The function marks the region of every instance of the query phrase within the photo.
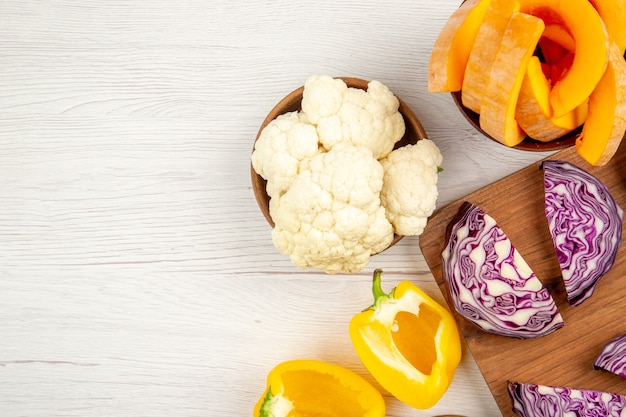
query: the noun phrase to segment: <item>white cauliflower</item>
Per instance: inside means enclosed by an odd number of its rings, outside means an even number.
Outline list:
[[[331,273],[345,272],[352,273],[362,270],[368,264],[370,256],[385,249],[393,240],[393,228],[385,216],[385,209],[381,206],[379,197],[383,184],[383,168],[368,148],[342,144],[327,152],[318,154],[311,158],[307,168],[299,173],[288,190],[280,198],[271,198],[270,213],[275,225],[272,234],[274,244],[282,252],[289,255],[295,265],[304,269],[312,267]]]
[[[404,119],[398,110],[400,102],[384,85],[376,81],[369,82],[367,91],[348,87],[343,80],[325,76],[312,76],[305,83],[301,110],[279,116],[265,127],[259,136],[252,155],[252,164],[255,171],[266,180],[270,215],[275,225],[272,234],[274,245],[282,252],[290,256],[293,263],[300,268],[315,268],[331,273],[354,273],[364,269],[371,256],[386,249],[392,241],[395,233],[401,235],[416,235],[422,233],[427,217],[432,214],[437,196],[437,169],[442,159],[438,149],[429,139],[420,140],[417,145],[391,151],[405,133]]]
[[[298,112],[291,112],[279,116],[268,124],[262,131],[257,139],[252,157],[252,164],[255,171],[267,181],[266,191],[270,197],[278,196],[287,190],[300,170],[301,164],[320,151],[318,137],[315,127],[306,122],[305,116]]]
[[[321,144],[328,150],[341,143],[349,143],[356,146],[364,146],[370,149],[377,160],[389,155],[394,146],[403,136],[405,132],[404,119],[398,110],[399,102],[395,95],[384,85],[377,81],[370,81],[367,91],[355,88],[348,88],[344,81],[327,76],[312,76],[305,82],[302,104],[302,110],[312,124],[316,125]]]
[[[421,139],[414,145],[408,145],[393,151],[386,158],[381,161],[384,171],[383,187],[381,193],[381,203],[386,209],[386,216],[392,224],[396,233],[407,236],[420,235],[426,226],[427,219],[434,211],[438,194],[437,184],[439,168],[442,162],[442,155],[434,142],[428,139]]]

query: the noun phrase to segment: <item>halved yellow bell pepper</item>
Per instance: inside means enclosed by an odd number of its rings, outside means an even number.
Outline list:
[[[436,404],[448,389],[461,358],[461,346],[459,332],[452,314],[411,282],[403,281],[388,294],[383,292],[381,284],[381,270],[377,269],[373,275],[374,304],[351,319],[349,330],[352,342],[357,353],[364,365],[380,385],[401,401],[417,409],[427,409]]]
[[[385,404],[381,394],[366,380],[354,372],[338,365],[316,360],[292,360],[278,364],[269,374],[267,378],[268,388],[265,393],[259,400],[253,410],[253,417],[385,417]]]

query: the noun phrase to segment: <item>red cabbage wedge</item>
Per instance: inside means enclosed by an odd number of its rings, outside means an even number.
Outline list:
[[[612,268],[621,243],[622,231],[623,210],[616,202],[605,185],[595,177],[578,166],[564,161],[553,160],[543,162],[545,198],[545,211],[558,261],[561,269],[568,302],[572,305],[579,305],[591,296],[600,278]]]
[[[619,336],[612,340],[604,346],[601,352],[597,357],[593,365],[596,370],[603,370],[620,376],[626,379],[626,334]]]
[[[449,224],[446,231],[446,242],[441,256],[443,273],[456,311],[462,316],[486,332],[517,338],[532,338],[547,335],[563,326],[563,320],[551,295],[534,273],[493,218],[472,203],[464,202],[456,215]]]
[[[592,390],[575,389],[566,387],[559,387],[511,382],[508,386],[509,394],[512,404],[513,411],[518,415],[524,417],[567,417],[571,416],[582,417],[626,417],[626,397],[622,395]]]

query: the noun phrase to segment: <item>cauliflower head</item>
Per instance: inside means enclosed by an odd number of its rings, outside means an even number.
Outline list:
[[[395,95],[384,85],[377,81],[369,81],[367,91],[355,88],[348,88],[344,81],[327,76],[314,75],[308,78],[305,83],[302,102],[302,112],[306,114],[309,121],[316,126],[320,141],[323,147],[329,150],[341,143],[349,143],[356,146],[364,146],[370,149],[377,160],[383,158],[391,152],[395,144],[403,137],[406,128],[403,117],[399,111],[399,102]]]
[[[443,158],[436,145],[427,138],[393,151],[394,146],[405,134],[404,118],[399,111],[399,101],[389,89],[378,81],[369,82],[367,89],[349,88],[343,80],[327,76],[311,76],[305,83],[301,110],[281,115],[267,125],[259,135],[252,156],[253,169],[267,181],[266,190],[269,197],[269,211],[274,224],[272,239],[277,249],[290,257],[293,264],[302,269],[314,268],[331,273],[355,273],[365,268],[371,256],[384,250],[392,243],[395,234],[408,236],[421,234],[429,217],[436,207],[438,170]]]
[[[278,196],[287,190],[301,169],[301,165],[311,157],[320,152],[318,136],[315,127],[306,121],[306,117],[298,112],[291,112],[279,116],[268,124],[261,132],[255,144],[255,148],[252,155],[252,164],[255,171],[267,181],[266,190],[270,197]]]
[[[383,167],[367,147],[340,144],[327,152],[317,154],[310,159],[306,167],[295,178],[288,190],[281,197],[271,199],[270,212],[275,224],[272,234],[273,243],[282,252],[288,255],[296,266],[305,269],[313,267],[332,274],[341,272],[352,273],[362,270],[368,264],[370,256],[384,250],[392,241],[394,234],[392,225],[385,216],[385,209],[381,206],[380,193],[383,186]]]
[[[428,139],[421,139],[414,145],[408,145],[393,151],[385,158],[381,162],[384,172],[383,186],[381,192],[381,203],[385,207],[387,217],[392,224],[396,233],[407,236],[416,236],[422,233],[427,223],[427,219],[434,211],[438,194],[437,184],[439,167],[442,162],[442,154],[434,142]]]

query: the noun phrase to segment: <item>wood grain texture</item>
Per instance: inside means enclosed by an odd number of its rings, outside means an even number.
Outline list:
[[[565,323],[564,327],[549,335],[535,339],[522,340],[485,333],[454,311],[455,316],[467,343],[504,416],[514,416],[506,385],[510,381],[546,385],[565,386],[582,389],[593,389],[626,395],[626,381],[618,376],[593,370],[593,362],[606,343],[626,331],[624,300],[626,293],[624,277],[626,269],[624,245],[620,247],[614,267],[600,280],[593,295],[579,306],[573,307],[568,304],[544,211],[543,173],[538,162],[447,205],[434,214],[420,240],[420,247],[450,308],[455,310],[442,272],[441,257],[447,227],[464,201],[468,201],[480,207],[496,220],[524,259],[552,294]],[[626,207],[626,146],[622,146],[610,163],[603,167],[591,167],[570,148],[547,158],[570,161],[593,174],[603,182],[621,207]]]
[[[344,365],[369,378],[352,349],[346,328],[350,317],[370,303],[370,281],[373,268],[384,268],[387,289],[403,279],[410,279],[443,303],[443,298],[421,253],[417,238],[408,238],[372,259],[367,269],[353,276],[331,276],[315,271],[300,271],[272,246],[269,226],[255,204],[250,181],[250,154],[259,125],[278,100],[316,73],[381,80],[410,106],[444,154],[444,170],[439,177],[440,207],[535,161],[543,155],[507,149],[484,138],[459,114],[450,96],[426,93],[428,57],[436,36],[459,1],[371,2],[318,0],[306,2],[267,1],[63,0],[7,0],[0,2],[0,354],[0,413],[1,417],[144,416],[246,416],[264,389],[267,372],[278,362],[299,357],[317,358]],[[494,417],[501,413],[467,348],[450,391],[433,410],[412,411],[385,393],[389,417],[455,415]]]

